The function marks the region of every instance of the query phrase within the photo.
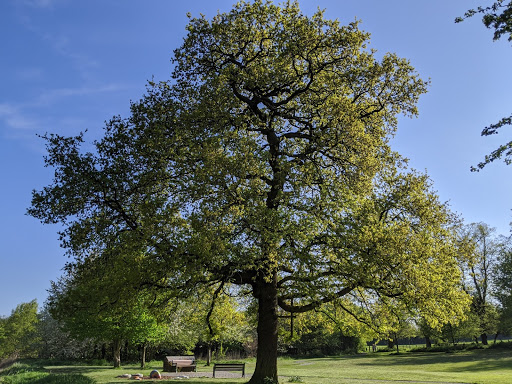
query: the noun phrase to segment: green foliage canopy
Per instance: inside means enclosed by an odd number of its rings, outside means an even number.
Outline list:
[[[512,250],[510,242],[509,240],[501,250],[495,270],[495,276],[496,290],[495,295],[500,304],[500,330],[504,333],[509,334],[512,330]]]
[[[494,33],[493,40],[499,40],[504,35],[509,35],[507,40],[512,41],[512,2],[504,0],[497,0],[489,6],[480,6],[475,9],[471,9],[466,12],[463,17],[458,17],[454,20],[458,23],[464,21],[464,19],[472,17],[478,14],[482,14],[482,22],[487,28],[494,29]]]
[[[122,341],[128,341],[137,344],[145,344],[149,342],[161,340],[167,331],[158,320],[164,316],[163,310],[152,309],[150,304],[155,301],[130,288],[127,278],[131,272],[123,273],[128,264],[122,262],[126,259],[119,257],[112,260],[106,252],[101,256],[92,256],[80,262],[68,263],[65,274],[58,282],[52,282],[47,303],[47,307],[52,316],[63,325],[63,329],[79,340],[88,338],[100,341],[114,341],[114,366],[120,366],[120,350]],[[136,270],[136,263],[132,262],[130,270]]]
[[[9,357],[32,357],[37,350],[39,340],[37,333],[37,327],[39,320],[37,315],[38,307],[36,300],[26,303],[21,303],[12,311],[10,316],[4,319],[0,319],[0,358]]]

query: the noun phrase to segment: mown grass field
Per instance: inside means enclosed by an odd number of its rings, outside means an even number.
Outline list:
[[[323,358],[313,358],[301,359],[283,358],[279,360],[280,383],[299,382],[306,384],[340,384],[449,383],[512,384],[512,349],[486,349],[472,351],[425,353],[403,353],[398,355],[379,353],[372,353],[364,355]],[[142,373],[147,376],[153,368],[161,370],[162,362],[152,362],[144,371],[135,365],[125,366],[119,370],[103,366],[73,366],[51,365],[37,366],[37,361],[19,363],[15,366],[0,372],[0,382],[8,384],[96,384],[130,383],[135,381],[115,377],[125,373]],[[193,378],[182,380],[190,384],[227,384],[244,383],[248,379],[215,379],[211,378]],[[212,373],[212,368],[199,364],[198,372]],[[254,368],[254,360],[247,360],[247,371],[250,375]],[[158,383],[177,383],[178,379],[152,380]]]

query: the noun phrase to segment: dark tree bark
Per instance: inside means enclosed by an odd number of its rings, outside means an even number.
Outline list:
[[[147,344],[145,343],[143,343],[141,347],[141,368],[144,369],[146,364],[146,356]]]
[[[426,336],[425,339],[426,344],[426,348],[430,348],[432,347],[432,343],[430,337]]]
[[[249,383],[262,383],[270,379],[277,384],[277,331],[278,325],[277,302],[277,276],[275,273],[271,282],[266,282],[263,277],[258,277],[256,285],[255,293],[258,300],[258,324],[257,328],[258,342],[257,357],[255,371]]]
[[[488,338],[486,333],[482,333],[481,336],[481,340],[483,345],[488,345]]]
[[[210,366],[211,362],[212,352],[212,346],[210,341],[207,346],[207,350],[206,365],[209,366]]]
[[[121,366],[121,350],[122,344],[121,340],[117,339],[116,338],[113,342],[113,358],[114,368],[120,368]]]

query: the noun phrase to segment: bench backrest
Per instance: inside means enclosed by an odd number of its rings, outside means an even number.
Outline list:
[[[239,370],[244,368],[245,367],[245,363],[215,363],[214,365],[214,369],[223,370]]]
[[[240,371],[242,372],[242,376],[245,377],[245,363],[214,363],[213,373],[213,377],[215,377],[216,371]]]
[[[184,355],[182,356],[166,356],[165,358],[168,362],[172,361],[181,360],[195,361],[195,356],[193,355]]]
[[[246,364],[244,363],[214,363],[214,365],[222,367],[233,366],[242,366]]]
[[[195,361],[193,360],[172,360],[172,364],[175,365],[183,366],[194,365],[195,363]]]

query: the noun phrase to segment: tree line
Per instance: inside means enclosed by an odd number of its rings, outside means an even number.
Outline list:
[[[93,273],[104,285],[99,287],[97,281],[78,281],[77,271],[53,284],[43,308],[39,309],[36,300],[18,305],[9,316],[0,319],[0,358],[15,357],[34,357],[67,360],[74,359],[107,360],[120,367],[122,361],[139,361],[143,368],[147,359],[161,359],[164,355],[193,353],[210,363],[211,359],[238,359],[255,355],[257,343],[255,300],[248,300],[235,286],[199,291],[186,299],[160,301],[139,295],[119,301],[106,289],[109,284],[102,272],[98,270]],[[365,350],[376,343],[386,344],[388,348],[396,348],[407,339],[425,342],[427,347],[465,342],[487,344],[492,340],[495,344],[499,336],[506,337],[512,335],[512,245],[510,238],[500,235],[484,222],[459,226],[458,237],[461,252],[466,253],[461,264],[461,287],[471,298],[471,303],[459,320],[433,327],[419,315],[412,316],[410,312],[380,311],[373,321],[364,321],[346,310],[352,304],[344,298],[324,304],[313,311],[292,315],[283,311],[280,314],[278,332],[278,350],[281,355],[334,355]]]

